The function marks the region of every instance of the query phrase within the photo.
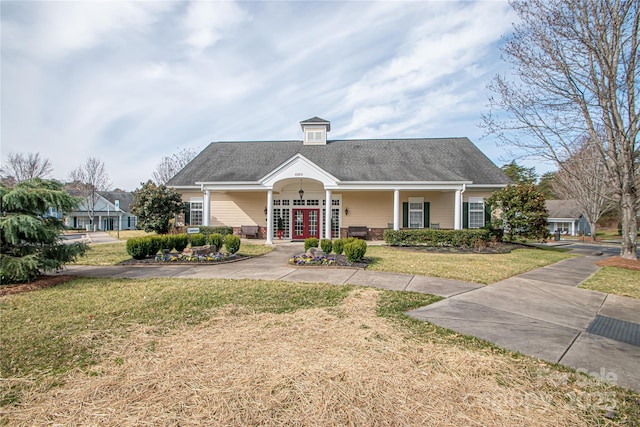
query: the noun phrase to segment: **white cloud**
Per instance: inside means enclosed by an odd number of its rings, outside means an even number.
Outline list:
[[[249,14],[240,7],[236,2],[228,1],[191,1],[189,5],[183,24],[187,33],[186,43],[192,47],[192,53],[197,55],[207,48],[214,45],[218,41],[226,37],[230,37],[235,29],[237,29],[241,24],[249,22],[251,18]]]
[[[90,155],[104,159],[115,186],[132,189],[150,177],[160,158],[186,146],[201,148],[214,140],[300,139],[299,121],[317,115],[332,121],[332,137],[478,136],[481,132],[475,127],[487,98],[483,89],[489,77],[501,69],[496,50],[500,34],[507,31],[512,18],[505,3],[427,2],[128,2],[2,2],[2,152],[39,152],[54,162],[54,175],[62,179]]]

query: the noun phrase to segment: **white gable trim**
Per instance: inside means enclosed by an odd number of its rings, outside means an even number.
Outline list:
[[[259,183],[267,188],[273,188],[274,184],[284,179],[294,178],[305,179],[312,179],[323,183],[324,187],[337,187],[339,180],[325,171],[307,158],[300,154],[296,154],[295,156],[279,166],[266,176],[259,180]]]

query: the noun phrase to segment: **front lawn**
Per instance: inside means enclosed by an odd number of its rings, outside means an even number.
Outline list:
[[[366,254],[372,261],[367,270],[414,274],[458,280],[475,283],[490,284],[533,269],[543,267],[573,256],[565,252],[536,249],[518,249],[506,254],[458,254],[434,253],[382,246],[369,246]]]
[[[402,312],[439,300],[436,296],[344,286],[253,280],[98,279],[78,279],[57,287],[0,298],[0,322],[4,327],[0,340],[0,425],[177,425],[469,425],[633,425],[638,418],[640,396],[552,364],[518,354],[404,316]]]
[[[581,288],[595,290],[612,294],[640,299],[640,271],[614,267],[604,267],[597,272],[579,286]]]

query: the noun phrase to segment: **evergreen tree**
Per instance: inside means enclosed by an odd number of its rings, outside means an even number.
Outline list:
[[[164,185],[157,185],[149,180],[147,183],[143,184],[141,189],[134,190],[134,202],[131,207],[134,214],[138,216],[139,224],[146,232],[155,232],[159,234],[164,234],[168,233],[170,226],[170,220],[177,214],[183,213],[184,207],[180,194]]]
[[[87,250],[87,245],[80,243],[66,245],[61,242],[61,232],[64,228],[63,222],[57,218],[46,215],[50,208],[60,212],[68,212],[78,205],[79,200],[70,196],[58,182],[36,178],[21,182],[10,188],[0,184],[0,282],[4,284],[30,281],[47,271],[54,271],[60,268],[66,263],[73,261]]]
[[[514,160],[502,166],[501,169],[505,174],[509,178],[516,184],[531,184],[535,183],[537,179],[537,175],[535,171],[535,167],[529,168],[519,165]]]
[[[548,212],[545,205],[545,199],[543,194],[536,190],[535,184],[518,184],[516,185],[509,185],[503,189],[495,192],[486,202],[491,206],[500,210],[500,219],[496,220],[494,224],[495,227],[504,229],[505,233],[505,240],[512,241],[517,237],[521,237],[527,239],[543,239],[549,236],[547,225]]]

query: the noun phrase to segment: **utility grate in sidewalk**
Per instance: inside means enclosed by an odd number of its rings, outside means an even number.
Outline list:
[[[621,320],[605,316],[597,315],[587,330],[587,332],[607,338],[626,343],[636,346],[640,346],[640,324]]]

